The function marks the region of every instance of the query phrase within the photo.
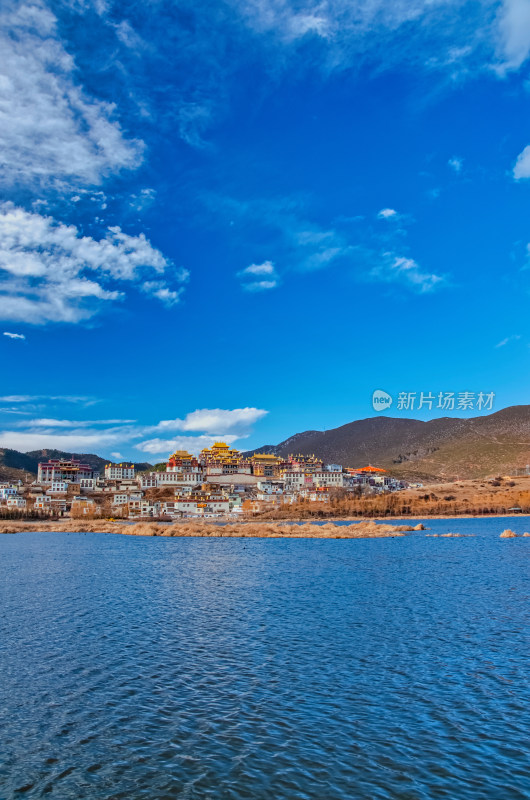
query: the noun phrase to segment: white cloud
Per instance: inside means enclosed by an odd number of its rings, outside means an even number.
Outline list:
[[[395,0],[390,4],[380,0],[370,0],[362,2],[347,0],[329,0],[325,3],[320,0],[306,0],[300,4],[287,0],[240,0],[237,4],[250,26],[261,32],[274,32],[283,40],[289,42],[300,38],[310,33],[322,38],[341,39],[345,34],[355,38],[360,37],[375,26],[395,29],[401,25],[425,14],[430,5],[443,5],[445,0],[440,0],[430,3],[426,0]]]
[[[17,423],[18,427],[53,428],[79,428],[96,426],[132,424],[136,420],[128,419],[89,420],[75,420],[46,418],[35,418],[37,419],[26,420],[23,422]]]
[[[442,286],[446,281],[444,277],[433,273],[424,272],[414,259],[396,255],[395,253],[385,252],[376,267],[372,269],[371,277],[382,281],[402,283],[412,289],[421,293],[426,293]]]
[[[205,130],[210,125],[212,112],[211,108],[203,103],[201,104],[191,102],[182,104],[178,112],[179,132],[180,137],[188,144],[193,147],[201,149],[208,146],[202,136]]]
[[[164,281],[148,281],[143,283],[142,287],[142,291],[158,299],[167,307],[171,307],[180,302],[181,296],[184,290],[184,286],[176,290],[171,290]],[[185,270],[181,270],[179,276],[183,282],[187,281],[189,273]]]
[[[150,208],[155,202],[157,193],[155,189],[151,188],[144,188],[137,194],[133,194],[130,196],[129,203],[130,207],[139,212]]]
[[[144,441],[135,445],[135,448],[143,452],[153,455],[157,455],[166,456],[176,450],[186,450],[192,453],[197,454],[204,448],[212,446],[220,438],[215,436],[201,435],[199,436],[183,436],[165,440],[158,438]],[[232,435],[224,435],[222,440],[227,444],[231,444],[239,437]]]
[[[498,342],[495,346],[496,348],[500,348],[505,346],[510,343],[521,339],[521,335],[511,335]]]
[[[483,0],[473,4],[464,0],[344,0],[232,0],[248,26],[258,33],[274,39],[281,45],[295,51],[299,43],[305,43],[310,36],[313,42],[311,65],[317,58],[326,71],[341,69],[368,62],[383,67],[388,67],[397,63],[418,64],[422,68],[443,70],[453,76],[466,72],[468,62],[477,68],[472,60],[477,52],[482,62],[478,68],[484,68],[496,60],[494,53],[498,36],[496,14],[498,3],[494,0]],[[508,5],[517,0],[504,0]],[[503,46],[510,46],[509,38]],[[518,0],[521,5],[526,0]]]
[[[31,403],[42,400],[72,403],[78,403],[86,405],[92,405],[98,401],[94,398],[87,396],[60,396],[38,395],[8,395],[4,396],[0,396],[0,402],[23,403]]]
[[[38,396],[22,395],[7,395],[5,396],[1,396],[0,399],[1,402],[22,403],[32,402]]]
[[[261,264],[252,264],[241,271],[239,274],[241,276],[251,275],[252,276],[267,275],[271,275],[275,274],[275,269],[273,263],[270,261],[266,261]]]
[[[8,332],[3,332],[3,335],[11,339],[16,340],[25,340],[25,335],[16,333]]]
[[[100,240],[81,235],[76,227],[57,222],[53,219],[6,204],[0,208],[0,318],[42,324],[48,322],[76,322],[93,316],[104,301],[120,300],[123,296],[123,283],[136,281],[147,273],[156,274],[170,273],[174,282],[182,283],[189,276],[185,270],[174,268],[161,252],[153,247],[143,233],[133,236],[125,233],[117,226],[108,228],[105,237]],[[166,303],[176,302],[180,290],[171,289],[164,283],[154,282],[152,292],[143,288]]]
[[[52,430],[34,431],[2,430],[0,434],[0,442],[2,447],[9,448],[25,452],[38,449],[56,449],[67,451],[90,452],[97,448],[110,446],[123,440],[123,435],[118,431],[111,432],[107,431],[57,433]]]
[[[112,448],[114,457],[122,458],[121,450],[125,445],[132,446],[147,453],[166,454],[176,449],[187,449],[196,452],[220,439],[230,444],[249,435],[253,425],[264,417],[268,412],[262,409],[248,407],[233,409],[199,409],[189,413],[183,419],[165,420],[153,426],[140,425],[129,419],[75,420],[46,417],[8,423],[4,421],[5,429],[0,432],[0,446],[24,451],[43,448],[55,448],[68,451],[83,451]],[[168,438],[152,437],[153,434],[168,434],[177,430],[184,434]],[[10,396],[18,401],[28,396]]]
[[[79,78],[74,60],[64,47],[59,37],[56,17],[43,2],[35,0],[30,4],[7,3],[0,17],[0,51],[2,55],[0,70],[0,150],[3,165],[0,171],[0,179],[8,183],[25,184],[29,182],[70,181],[97,184],[106,176],[124,169],[136,168],[142,161],[143,142],[126,139],[115,117],[115,107],[111,104],[101,102],[87,95],[79,85]]]
[[[258,281],[242,284],[243,290],[250,292],[258,292],[265,291],[277,288],[278,283],[275,279],[270,281]]]
[[[396,240],[405,233],[401,225],[411,219],[391,208],[381,209],[381,219],[400,219],[400,226],[393,225],[385,226],[384,232],[370,230],[356,231],[354,240],[350,229],[342,232],[340,219],[335,220],[335,227],[325,227],[309,221],[304,213],[303,203],[295,198],[282,198],[278,200],[265,200],[239,201],[232,198],[209,197],[206,201],[218,211],[224,212],[229,218],[257,224],[267,232],[267,247],[281,253],[282,261],[288,264],[292,273],[319,270],[334,266],[355,271],[362,261],[363,267],[357,271],[360,280],[369,279],[400,283],[415,291],[428,292],[447,282],[444,277],[423,271],[413,259],[401,257],[395,254],[401,243]],[[261,263],[254,263],[237,274],[247,291],[259,291],[276,288],[277,283],[273,260],[268,260]],[[350,228],[351,217],[344,220]],[[386,250],[381,257],[382,246]]]
[[[237,277],[241,280],[241,286],[245,291],[256,292],[273,289],[278,286],[278,277],[274,265],[271,261],[268,260],[259,264],[253,263],[237,273]],[[265,280],[255,280],[261,277],[265,277]]]
[[[516,180],[525,179],[530,178],[530,145],[527,145],[519,155],[517,158],[513,171],[513,175]]]
[[[110,455],[116,459],[120,459],[119,460],[123,459],[123,457],[121,453],[119,452],[111,452]]]
[[[128,48],[132,50],[137,56],[140,52],[145,49],[146,44],[140,35],[135,30],[129,21],[123,20],[115,25],[116,35],[120,42]]]
[[[218,214],[223,214],[235,224],[256,224],[266,232],[265,245],[269,251],[274,250],[278,255],[277,259],[288,265],[291,271],[303,272],[325,268],[340,258],[351,253],[351,247],[340,232],[332,227],[328,229],[306,218],[303,202],[296,198],[285,197],[276,199],[265,199],[259,198],[248,201],[211,195],[205,198],[207,204]],[[243,288],[249,291],[258,291],[274,289],[281,282],[271,259],[261,263],[254,263],[236,274],[242,282]],[[266,280],[250,280],[259,277]]]
[[[501,4],[498,16],[498,26],[497,30],[498,42],[498,49],[501,60],[500,71],[518,69],[527,59],[530,53],[530,3],[526,0],[505,0]]]
[[[199,409],[187,414],[184,419],[178,419],[161,421],[153,430],[177,430],[195,432],[202,432],[207,434],[218,435],[229,433],[241,433],[246,432],[258,421],[267,415],[268,411],[252,407],[230,409]]]
[[[458,174],[462,171],[463,165],[463,159],[454,155],[453,157],[448,160],[448,165],[452,170]]]

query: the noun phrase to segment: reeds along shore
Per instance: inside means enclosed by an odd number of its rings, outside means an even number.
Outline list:
[[[304,500],[292,504],[288,504],[257,514],[254,518],[261,520],[301,520],[308,519],[409,517],[414,518],[472,516],[502,516],[510,513],[512,507],[518,507],[523,514],[530,514],[530,479],[509,481],[501,478],[492,481],[469,480],[458,483],[437,485],[391,493],[358,497],[353,497],[339,490],[331,496],[329,503],[317,503]]]
[[[231,537],[254,538],[373,538],[403,536],[407,532],[423,530],[424,526],[420,524],[415,526],[407,525],[377,524],[373,521],[361,522],[345,525],[338,525],[327,523],[322,525],[308,524],[290,524],[255,522],[221,525],[203,521],[186,521],[169,524],[142,522],[130,525],[108,522],[86,521],[88,522],[62,521],[54,523],[39,523],[17,521],[9,523],[0,523],[0,533],[45,532],[92,532],[115,533],[137,536],[182,537]]]

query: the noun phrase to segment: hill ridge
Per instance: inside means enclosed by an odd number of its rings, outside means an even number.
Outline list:
[[[517,405],[508,407],[487,415],[472,417],[438,417],[428,420],[380,415],[357,420],[325,431],[308,431],[293,435],[276,445],[262,446],[246,453],[271,452],[283,458],[295,451],[307,455],[313,453],[328,463],[340,463],[354,468],[370,462],[387,469],[398,477],[423,480],[456,479],[463,477],[482,477],[523,467],[530,462],[530,405]]]

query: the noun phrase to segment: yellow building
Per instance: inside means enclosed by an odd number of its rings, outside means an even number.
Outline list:
[[[167,469],[173,469],[178,467],[187,468],[198,465],[197,459],[191,454],[184,450],[178,450],[169,457],[167,464]]]
[[[249,462],[243,458],[241,452],[223,442],[217,442],[210,448],[204,448],[199,455],[199,461],[205,468],[208,475],[220,474],[221,475],[241,473],[246,473],[250,474],[251,470]]]
[[[311,473],[323,471],[323,460],[313,455],[289,454],[285,468],[288,471]]]
[[[254,475],[265,477],[278,477],[280,474],[280,470],[283,463],[282,459],[272,454],[262,453],[264,454],[255,454],[249,459],[252,466],[252,471]]]

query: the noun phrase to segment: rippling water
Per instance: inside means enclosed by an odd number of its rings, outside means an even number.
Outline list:
[[[503,527],[530,530],[529,518],[506,520],[443,520],[427,523],[436,531],[476,532],[475,538],[429,538],[420,533],[403,539],[357,540],[160,539],[98,534],[25,534],[0,536],[1,604],[0,637],[0,798],[186,798],[302,800],[391,799],[507,800],[530,797],[529,594],[530,539],[500,540]]]

